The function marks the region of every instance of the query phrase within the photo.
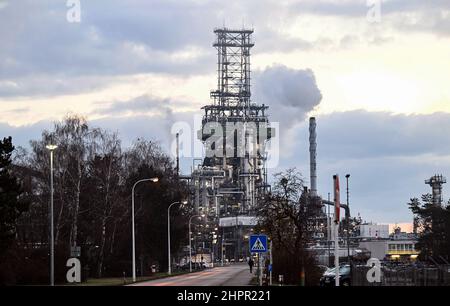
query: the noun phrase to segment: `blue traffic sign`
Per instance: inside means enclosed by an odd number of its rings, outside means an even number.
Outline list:
[[[268,251],[267,242],[268,240],[266,235],[251,235],[249,241],[250,254],[251,253],[263,253]]]

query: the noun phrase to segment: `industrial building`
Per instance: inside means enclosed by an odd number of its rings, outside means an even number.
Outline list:
[[[382,260],[401,261],[413,261],[418,257],[419,251],[416,250],[416,246],[417,240],[415,234],[402,232],[400,228],[396,228],[393,233],[386,238],[376,237],[361,239],[358,249],[361,250],[365,250],[369,252],[371,257]]]
[[[193,240],[201,242],[192,244],[197,258],[201,257],[205,261],[219,262],[244,260],[249,254],[246,242],[256,223],[255,212],[259,202],[270,189],[267,180],[266,160],[267,160],[266,144],[274,136],[275,130],[271,128],[267,113],[268,106],[255,103],[251,99],[251,84],[250,53],[253,46],[252,37],[253,30],[246,29],[238,30],[223,28],[214,30],[216,40],[213,45],[217,50],[217,88],[211,91],[210,95],[212,102],[201,108],[204,112],[201,129],[196,135],[204,143],[205,158],[195,165],[189,179],[195,213],[206,217],[201,220],[201,230],[193,233]]]
[[[252,38],[253,30],[220,28],[214,30],[216,41],[212,44],[217,50],[217,87],[210,92],[211,103],[202,107],[203,115],[201,128],[197,133],[197,138],[203,142],[205,157],[194,161],[191,175],[181,177],[187,179],[190,187],[194,213],[205,217],[197,222],[192,235],[193,255],[196,261],[219,263],[230,261],[241,261],[250,255],[248,249],[248,238],[257,224],[256,215],[258,204],[271,189],[267,181],[267,152],[266,147],[271,138],[275,136],[275,129],[271,126],[268,115],[268,106],[251,100],[251,69],[250,60],[251,50],[254,45]],[[390,236],[388,225],[361,224],[358,229],[358,234],[351,237],[348,228],[342,230],[338,249],[340,257],[353,256],[360,249],[368,250],[380,257],[404,255],[415,257],[414,238],[402,239]],[[312,117],[309,121],[310,186],[307,191],[311,201],[319,203],[322,207],[322,213],[312,222],[315,228],[314,241],[310,249],[318,255],[319,261],[328,263],[334,249],[333,244],[334,228],[332,224],[333,214],[328,207],[334,207],[334,201],[322,198],[317,191],[317,149],[316,118]],[[446,180],[441,176],[435,176],[425,182],[433,187],[433,198],[436,203],[442,203],[442,185]],[[350,218],[349,202],[340,204],[340,208],[344,210],[346,220]]]
[[[379,224],[368,223],[364,224],[359,225],[359,238],[362,239],[385,239],[389,238],[389,225],[387,224]]]

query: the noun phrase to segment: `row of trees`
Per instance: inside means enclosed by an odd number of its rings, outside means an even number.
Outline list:
[[[139,184],[135,191],[136,245],[140,274],[148,273],[150,265],[156,264],[165,269],[167,262],[166,245],[167,241],[166,222],[167,206],[171,203],[186,198],[188,194],[187,186],[179,182],[171,158],[165,154],[156,142],[137,139],[130,148],[123,149],[118,134],[91,127],[85,119],[77,116],[69,116],[60,122],[56,122],[53,129],[42,133],[41,139],[30,141],[30,150],[19,148],[14,151],[10,137],[2,143],[1,188],[1,209],[13,207],[11,214],[0,212],[0,216],[9,216],[8,228],[0,228],[3,254],[0,269],[3,283],[39,283],[48,281],[49,202],[50,194],[49,178],[50,170],[49,151],[45,148],[48,143],[57,144],[54,161],[54,221],[56,256],[55,260],[56,280],[63,281],[66,269],[65,262],[71,255],[71,247],[80,246],[82,251],[81,260],[86,273],[95,277],[131,275],[131,190],[134,183],[142,178],[159,177],[158,183]],[[180,207],[173,210],[172,249],[175,254],[187,241],[186,216],[190,213],[188,207]],[[6,194],[10,202],[4,200],[4,186],[11,190]],[[8,248],[3,248],[3,243],[7,244]]]

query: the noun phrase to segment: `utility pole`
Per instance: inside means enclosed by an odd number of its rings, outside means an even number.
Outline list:
[[[177,201],[172,203],[168,206],[167,220],[168,228],[167,227],[168,241],[168,273],[170,276],[172,272],[171,259],[171,244],[170,225],[170,209],[173,205],[178,204],[181,202]],[[183,201],[182,204],[187,204],[187,201]]]
[[[179,166],[179,133],[176,133],[176,175],[178,179],[180,171]]]
[[[339,232],[340,210],[340,195],[339,178],[338,174],[333,176],[334,184],[334,194],[335,214],[334,218],[335,228],[335,251],[334,255],[335,269],[335,286],[338,287],[339,285],[339,250],[339,245],[338,238]]]
[[[54,173],[53,164],[53,156],[54,150],[56,150],[58,145],[50,144],[45,147],[50,151],[50,191],[51,195],[50,204],[50,285],[54,287],[54,230],[54,192],[53,171]]]
[[[196,217],[200,218],[204,218],[205,216],[205,214],[200,214],[202,215],[195,215],[191,216],[188,223],[189,235],[189,269],[191,273],[192,271],[192,245],[191,241],[192,241],[191,235],[192,235],[191,229],[191,225],[192,219]],[[197,239],[195,245],[196,246],[196,250],[198,249],[197,244]],[[197,258],[197,254],[196,252],[196,256],[195,261]]]
[[[158,182],[159,179],[156,177],[152,178],[150,178],[138,180],[133,186],[132,189],[132,203],[131,210],[132,230],[132,274],[133,282],[136,282],[136,251],[135,232],[135,201],[134,197],[135,191],[135,187],[140,183],[149,181],[154,183]]]
[[[330,205],[327,205],[327,238],[328,256],[328,266],[331,266],[330,258],[331,256],[331,222],[330,209]],[[330,193],[328,193],[328,200],[330,203]]]
[[[225,234],[225,230],[226,229],[222,228],[221,250],[221,265],[223,268],[224,264],[224,244]]]
[[[258,273],[259,286],[262,286],[262,270],[261,259],[262,259],[260,254],[258,251],[257,255],[258,259],[258,268],[257,275]]]
[[[347,217],[346,215],[347,222],[347,226],[346,224],[347,230],[347,261],[350,265],[350,244],[349,246],[350,240],[350,236],[349,231],[350,227],[349,225],[350,221],[350,217],[349,213]],[[349,210],[349,180],[350,174],[346,174],[346,201],[347,207]]]

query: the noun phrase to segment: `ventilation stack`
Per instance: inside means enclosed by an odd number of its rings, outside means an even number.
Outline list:
[[[310,149],[310,182],[311,186],[310,190],[311,196],[316,197],[317,195],[317,175],[316,152],[317,147],[316,136],[317,138],[316,131],[316,121],[315,117],[311,117],[309,123],[309,127],[310,139],[309,137],[310,146],[309,151]]]
[[[424,182],[432,187],[432,200],[434,205],[442,205],[443,200],[442,193],[442,185],[446,182],[446,178],[441,175],[435,175],[429,179]]]

